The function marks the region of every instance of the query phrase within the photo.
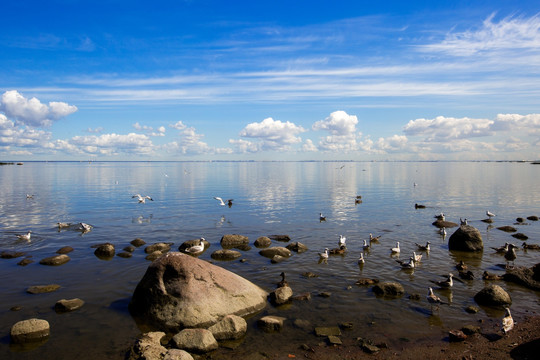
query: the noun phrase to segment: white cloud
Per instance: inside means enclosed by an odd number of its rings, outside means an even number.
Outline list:
[[[458,118],[438,116],[434,119],[420,119],[412,120],[405,126],[403,130],[406,135],[413,136],[424,136],[426,141],[440,141],[452,139],[461,139],[465,138],[487,136],[492,134],[491,126],[493,125],[494,121],[486,119]]]
[[[180,121],[175,124],[169,126],[171,127],[180,130],[179,137],[179,141],[174,141],[164,146],[165,150],[168,152],[193,155],[202,154],[227,154],[234,152],[229,148],[217,148],[209,146],[207,143],[200,140],[205,136],[196,132],[195,128],[187,126]],[[165,132],[165,127],[161,129]]]
[[[318,145],[319,149],[327,151],[355,151],[358,147],[357,140],[356,125],[358,124],[358,120],[356,116],[347,114],[345,111],[334,111],[326,119],[315,122],[311,128],[316,131],[321,130],[328,131],[331,135],[321,138]]]
[[[404,150],[406,148],[408,141],[407,137],[403,135],[394,135],[387,138],[380,138],[377,142],[377,148],[386,152],[395,152]]]
[[[98,136],[91,135],[87,136],[76,136],[69,140],[69,144],[79,147],[83,152],[104,155],[110,155],[123,153],[136,154],[150,154],[153,150],[153,145],[148,136],[142,134],[130,133],[126,135],[117,134],[111,133],[113,134],[105,134]]]
[[[99,133],[103,132],[104,128],[102,127],[98,127],[96,128],[88,128],[87,127],[86,132],[91,133]]]
[[[67,116],[77,111],[77,107],[63,102],[50,102],[48,106],[42,103],[35,97],[28,99],[15,90],[4,92],[1,99],[0,106],[0,110],[4,112],[7,117],[15,120],[19,123],[27,126],[36,127],[48,127],[52,125],[53,121]]]
[[[260,140],[259,149],[264,150],[278,150],[278,151],[290,149],[291,145],[302,142],[301,138],[296,135],[306,131],[304,128],[288,121],[284,122],[270,118],[266,118],[262,122],[249,124],[239,132],[240,137],[255,138]]]
[[[306,139],[303,145],[302,146],[302,150],[306,152],[314,152],[318,150],[311,139]]]
[[[229,142],[230,144],[234,145],[239,153],[254,153],[259,151],[259,147],[254,143],[250,141],[242,139],[230,139]]]
[[[512,114],[498,114],[495,119],[492,129],[496,131],[505,131],[512,130],[519,131],[523,130],[531,133],[540,134],[540,114],[530,114],[526,115]]]
[[[165,136],[165,132],[166,130],[164,126],[160,126],[156,131],[153,127],[145,125],[140,125],[137,121],[133,126],[136,130],[145,132],[148,136],[155,136],[153,137]]]
[[[182,121],[178,121],[178,122],[172,125],[169,125],[170,127],[178,130],[182,130],[186,128],[186,126]]]

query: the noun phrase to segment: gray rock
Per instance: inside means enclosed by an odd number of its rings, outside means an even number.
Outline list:
[[[469,225],[462,225],[450,236],[448,244],[449,250],[453,250],[470,252],[483,251],[483,247],[484,249],[482,238],[479,230]]]
[[[132,315],[142,321],[167,331],[175,331],[188,327],[208,327],[216,323],[225,316],[230,314],[245,316],[253,314],[263,309],[266,305],[267,292],[245,279],[227,270],[203,260],[178,252],[170,252],[154,261],[148,268],[145,274],[135,289],[129,308]]]
[[[315,330],[315,334],[318,336],[328,337],[329,336],[341,336],[341,331],[339,327],[335,326],[330,326],[332,327],[316,327]]]
[[[272,243],[271,239],[265,236],[260,236],[262,237],[257,238],[255,242],[254,243],[255,247],[260,248],[265,248],[269,247]]]
[[[291,256],[292,255],[290,250],[284,247],[271,247],[269,248],[260,250],[259,253],[261,255],[271,259],[272,258],[276,255],[278,255],[287,258]]]
[[[243,245],[249,245],[249,240],[247,236],[240,235],[236,234],[226,234],[221,238],[220,243],[222,247],[223,248],[228,249],[226,248],[231,248]]]
[[[43,265],[53,266],[57,266],[62,265],[70,261],[70,259],[68,255],[62,254],[58,255],[49,257],[42,259],[39,263]]]
[[[131,348],[127,357],[128,360],[147,360],[162,359],[165,355],[167,353],[167,349],[161,345],[161,340],[166,334],[163,332],[150,332],[142,335],[135,343]]]
[[[227,315],[221,320],[217,323],[208,328],[208,329],[213,335],[216,340],[231,340],[238,339],[242,337],[246,334],[247,330],[247,322],[241,317],[234,315]]]
[[[474,297],[474,299],[479,305],[492,306],[501,306],[510,305],[512,302],[510,295],[501,287],[497,285],[490,285],[479,291]]]
[[[211,254],[211,258],[215,260],[219,260],[226,261],[234,260],[239,258],[243,255],[238,251],[227,249],[221,249],[215,251]]]
[[[519,267],[512,269],[507,269],[506,273],[502,276],[505,281],[513,282],[524,286],[530,289],[540,291],[540,263],[539,263],[530,268],[523,267]]]
[[[30,286],[26,291],[31,294],[35,294],[48,293],[53,292],[59,289],[61,286],[57,284],[50,284],[48,285],[42,285]]]
[[[284,286],[278,288],[272,292],[270,293],[269,297],[272,303],[276,305],[280,305],[286,303],[290,301],[293,295],[293,293],[292,289],[288,286]]]
[[[50,328],[49,323],[45,320],[33,318],[31,319],[20,321],[13,325],[11,329],[10,334],[11,338],[14,343],[23,343],[39,341],[44,339],[48,337],[50,333]]]
[[[404,293],[405,292],[403,287],[400,283],[394,282],[384,282],[374,285],[372,289],[374,293],[380,296],[391,297],[401,297]]]
[[[206,329],[196,328],[198,329],[185,329],[173,336],[172,341],[177,348],[196,353],[205,353],[214,350],[218,348],[218,344],[216,340],[210,331]]]
[[[267,333],[280,331],[283,327],[284,322],[285,318],[284,317],[274,316],[268,315],[270,316],[265,316],[262,318],[258,320],[258,326],[265,332],[269,332]]]
[[[109,243],[104,243],[106,244],[100,244],[96,249],[94,252],[95,256],[101,259],[111,259],[115,254],[115,248],[113,244]]]
[[[271,260],[271,263],[275,264],[280,263],[288,259],[288,257],[284,257],[279,255],[274,255]]]
[[[308,250],[308,247],[305,245],[299,242],[296,242],[289,244],[285,247],[288,249],[292,251],[294,251],[298,253],[302,253]]]
[[[169,349],[163,358],[163,360],[194,360],[192,356],[186,351],[179,349]]]
[[[80,308],[84,305],[84,301],[78,298],[73,298],[75,299],[62,299],[56,302],[55,306],[55,310],[57,313],[61,313],[68,312],[76,310]]]

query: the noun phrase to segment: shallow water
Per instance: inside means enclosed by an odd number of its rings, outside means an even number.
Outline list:
[[[36,261],[25,268],[16,264],[22,259],[0,259],[0,332],[0,358],[27,359],[36,358],[121,358],[140,331],[126,309],[132,292],[148,266],[143,248],[138,248],[130,259],[116,257],[106,262],[95,257],[91,245],[106,242],[114,243],[118,252],[137,236],[148,243],[173,242],[175,251],[184,241],[204,236],[212,245],[200,258],[210,260],[224,234],[241,234],[249,237],[251,245],[259,235],[285,234],[309,247],[309,251],[295,255],[281,264],[272,264],[254,248],[243,252],[244,262],[214,262],[270,291],[280,279],[279,272],[284,271],[295,294],[310,292],[313,300],[276,308],[269,304],[263,312],[249,319],[249,331],[243,343],[235,350],[225,350],[226,354],[244,354],[254,351],[293,351],[302,343],[315,344],[320,341],[310,331],[292,326],[295,319],[307,320],[314,326],[352,322],[355,326],[342,337],[384,338],[391,345],[407,339],[413,341],[429,336],[442,338],[449,329],[480,320],[496,320],[503,315],[501,311],[484,308],[476,315],[465,313],[464,307],[475,304],[472,296],[486,284],[481,278],[482,271],[502,273],[503,258],[489,248],[511,242],[521,246],[521,241],[494,227],[514,224],[516,218],[540,214],[539,166],[526,163],[430,162],[142,162],[29,162],[21,166],[0,166],[0,250],[24,251]],[[448,251],[447,242],[455,227],[443,238],[432,224],[434,215],[444,211],[448,220],[458,223],[461,216],[482,233],[485,249],[478,257]],[[49,320],[52,334],[46,343],[33,349],[20,348],[9,343],[9,330],[15,322],[34,317]],[[454,265],[462,258],[479,279],[454,285],[451,291],[435,291],[444,300],[452,304],[432,313],[425,297],[432,280],[441,280],[441,275],[456,271]],[[500,282],[513,298],[512,313],[517,319],[540,309],[539,292]],[[402,298],[391,300],[376,297],[369,288],[354,285],[358,277],[371,277],[386,281],[399,281],[407,292]],[[401,259],[407,259],[416,248],[415,243],[431,242],[431,250],[413,272],[401,270],[389,250],[399,240],[402,250]],[[285,327],[280,334],[264,334],[256,328],[256,320],[265,313],[287,317]],[[71,261],[59,267],[40,266],[39,261],[66,245],[72,246]],[[340,234],[346,235],[348,252],[343,256],[331,256],[327,264],[319,264],[317,253],[328,247],[335,248]],[[85,301],[84,307],[72,313],[56,314],[53,308],[56,300],[77,297]],[[374,243],[362,268],[356,263],[364,240],[369,234],[382,235],[380,243]],[[85,234],[71,230],[57,231],[58,221],[92,223],[94,230]],[[539,243],[540,222],[528,221],[516,228],[529,237],[528,243]],[[25,293],[30,285],[60,283],[61,289],[54,293],[35,295]],[[539,262],[540,252],[519,250],[516,265],[530,266]],[[151,195],[154,200],[140,205],[131,196],[137,193]],[[219,207],[213,196],[235,199],[232,207]],[[15,235],[32,229],[32,242],[19,242]],[[488,209],[496,214],[493,227],[481,221]],[[308,271],[318,274],[317,278],[304,278],[301,274]],[[409,300],[408,294],[421,294],[421,301]],[[362,204],[354,204],[355,195],[362,195]],[[427,209],[414,209],[415,202],[426,205]],[[319,222],[320,211],[328,218],[326,222]],[[323,291],[332,293],[329,298],[317,296]],[[9,311],[15,305],[23,307],[20,311]]]

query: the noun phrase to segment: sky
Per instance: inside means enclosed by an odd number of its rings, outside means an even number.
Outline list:
[[[166,0],[153,3],[135,0],[84,1],[68,0],[32,1],[3,1],[0,40],[0,161],[115,160],[195,161],[204,160],[355,160],[359,161],[470,160],[540,160],[540,2],[527,0],[455,1],[348,1],[290,0],[256,1]]]

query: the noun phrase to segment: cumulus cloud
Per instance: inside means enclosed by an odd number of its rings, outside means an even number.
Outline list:
[[[408,141],[407,137],[403,135],[394,135],[387,138],[380,138],[377,142],[377,148],[386,152],[395,152],[404,150],[407,145]]]
[[[0,113],[0,146],[12,148],[13,147],[43,147],[51,137],[50,133],[42,130],[38,130],[31,128],[23,128],[16,126],[14,122],[10,120],[4,115]]]
[[[434,119],[418,119],[409,121],[403,130],[406,135],[413,136],[424,136],[426,141],[439,141],[453,139],[461,139],[475,137],[487,136],[492,134],[491,126],[493,125],[494,121],[486,119],[458,118],[438,116]]]
[[[318,121],[313,124],[312,129],[316,131],[321,130],[329,132],[331,134],[324,137],[319,141],[318,146],[319,149],[327,151],[354,151],[358,149],[356,126],[358,124],[358,120],[356,116],[347,114],[345,111],[336,111],[331,113],[328,117],[323,120]]]
[[[530,114],[526,115],[512,114],[498,114],[495,119],[492,129],[496,131],[505,131],[512,130],[519,131],[524,130],[528,132],[533,133],[540,134],[540,114]]]
[[[182,130],[186,128],[187,127],[182,121],[178,121],[177,123],[170,125],[169,125],[170,127],[178,130]]]
[[[42,104],[36,97],[28,99],[15,90],[4,92],[0,102],[0,110],[9,118],[13,119],[19,124],[34,127],[50,127],[54,121],[67,116],[77,111],[77,107],[63,102],[49,102],[49,105]]]
[[[179,140],[171,142],[165,145],[164,148],[168,153],[178,153],[191,155],[204,154],[228,154],[234,152],[229,148],[218,148],[209,146],[207,143],[202,141],[205,135],[197,133],[195,127],[189,127],[180,121],[176,123],[168,126],[180,130],[179,136]]]
[[[306,131],[304,128],[288,121],[284,122],[270,118],[266,118],[261,122],[248,124],[245,128],[240,131],[239,135],[243,137],[259,139],[260,143],[257,145],[260,150],[289,150],[291,145],[302,142],[301,138],[296,135]]]
[[[160,126],[155,131],[153,127],[149,126],[143,125],[140,125],[137,121],[133,126],[136,130],[145,132],[148,136],[155,136],[153,137],[165,136],[165,132],[166,130],[164,126]]]
[[[317,151],[317,147],[316,147],[311,139],[306,139],[303,145],[302,146],[302,150],[306,152],[313,152]]]
[[[85,136],[74,136],[69,142],[69,144],[76,146],[83,152],[98,155],[113,155],[125,153],[140,154],[147,154],[151,153],[153,149],[153,145],[147,135],[142,134],[130,133],[125,135],[111,133],[113,134],[105,134],[98,136],[93,135]]]

